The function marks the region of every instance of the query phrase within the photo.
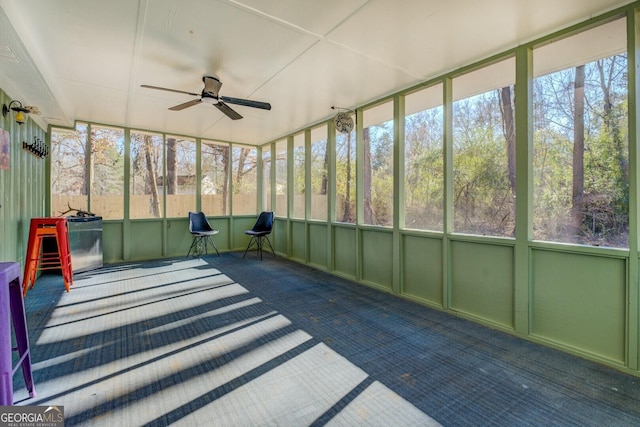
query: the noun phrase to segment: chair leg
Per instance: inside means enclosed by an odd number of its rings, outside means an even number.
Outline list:
[[[243,260],[246,256],[247,252],[252,245],[254,241],[255,237],[256,236],[252,236],[246,249],[245,250],[243,257]]]
[[[266,240],[268,245],[271,250],[273,255],[274,255],[274,257],[276,256],[273,246],[272,246],[268,237],[268,236],[265,235],[264,237]]]
[[[194,250],[194,255],[197,255],[198,251],[198,242],[199,238],[198,236],[194,236],[194,238],[188,252],[187,257],[189,257],[191,253],[192,250]]]
[[[217,246],[216,246],[214,241],[212,237],[210,236],[206,236],[206,241],[208,241],[214,248],[216,252],[218,257],[220,257],[220,255]]]
[[[198,252],[198,256],[206,255],[208,254],[207,241],[206,236],[199,236]]]

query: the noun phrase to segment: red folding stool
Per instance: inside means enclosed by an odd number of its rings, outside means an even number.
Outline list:
[[[73,282],[73,275],[68,235],[67,219],[63,217],[51,217],[49,218],[32,218],[30,224],[29,237],[25,265],[23,280],[23,297],[26,297],[28,290],[32,288],[35,284],[37,271],[56,269],[61,269],[66,290],[68,293]],[[52,252],[42,253],[42,240],[45,238],[55,238],[56,244],[57,252]]]

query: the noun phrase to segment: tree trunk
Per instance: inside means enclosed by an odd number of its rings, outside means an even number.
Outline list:
[[[160,217],[160,206],[157,185],[157,179],[152,157],[152,138],[148,135],[144,135],[144,142],[145,158],[147,170],[147,180],[146,184],[151,195],[152,213],[154,217]]]
[[[500,89],[500,104],[502,119],[503,130],[506,142],[507,157],[508,163],[508,176],[512,195],[515,196],[516,190],[516,169],[515,165],[516,161],[516,157],[515,126],[515,122],[514,111],[512,101],[512,86],[508,86]]]
[[[374,217],[372,205],[371,184],[371,161],[370,138],[370,129],[365,127],[363,134],[363,146],[364,150],[363,161],[364,166],[363,169],[363,204],[364,224],[373,224],[373,219]]]
[[[623,138],[622,139],[619,120],[614,113],[613,108],[613,101],[611,91],[611,86],[614,79],[613,75],[616,63],[616,56],[608,60],[609,64],[608,75],[605,75],[605,67],[604,60],[600,60],[596,62],[599,75],[601,89],[603,93],[603,119],[606,131],[609,134],[614,147],[616,159],[622,175],[621,180],[624,183],[628,183],[628,162],[625,156],[624,150],[625,150]]]
[[[249,150],[245,148],[241,148],[240,151],[240,155],[238,159],[238,166],[235,180],[235,184],[237,185],[241,182],[244,172],[244,166],[247,155]]]
[[[321,183],[320,194],[322,195],[327,195],[328,179],[329,156],[329,154],[328,150],[325,144],[325,153],[323,165],[322,179]]]
[[[228,195],[229,173],[229,148],[224,146],[221,150],[223,169],[223,173],[224,177],[223,182],[223,215],[227,215],[228,199]]]
[[[572,198],[571,224],[573,233],[576,234],[580,232],[583,220],[584,199],[583,201],[584,191],[584,116],[585,104],[584,93],[585,67],[582,65],[575,68],[576,74],[574,88],[574,134],[573,157],[573,175]]]
[[[344,205],[343,222],[349,222],[351,217],[351,154],[351,133],[348,133],[346,139],[347,146],[347,150],[346,177],[346,187]]]
[[[177,144],[175,138],[167,138],[167,181],[166,185],[167,189],[167,194],[177,194],[178,183],[177,168]]]
[[[89,195],[91,187],[91,182],[94,178],[92,168],[94,163],[91,158],[92,156],[92,152],[96,149],[93,146],[95,139],[95,135],[94,131],[92,131],[89,138],[91,146],[91,149],[85,149],[84,168],[85,177],[81,191],[81,195]]]

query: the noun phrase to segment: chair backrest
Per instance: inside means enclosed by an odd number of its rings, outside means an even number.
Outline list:
[[[272,212],[261,212],[255,224],[252,229],[253,231],[258,232],[271,232],[273,227],[274,213]]]
[[[189,233],[195,233],[207,231],[212,231],[212,228],[207,220],[206,215],[202,212],[189,212]]]

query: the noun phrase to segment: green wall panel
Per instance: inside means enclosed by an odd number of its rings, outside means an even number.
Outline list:
[[[103,259],[105,264],[120,262],[124,260],[123,249],[123,224],[120,222],[111,222],[103,221]]]
[[[402,235],[402,292],[407,295],[427,300],[435,304],[442,306],[443,302],[442,271],[442,239],[431,238],[419,236]]]
[[[335,271],[341,274],[352,278],[356,278],[356,255],[356,227],[347,227],[333,226],[333,243],[334,265]]]
[[[393,277],[393,234],[391,230],[362,230],[362,276],[363,280],[376,284],[391,290]]]
[[[182,218],[178,219],[171,219],[167,220],[167,224],[166,255],[170,257],[181,256],[186,256],[192,241],[192,236],[188,230],[188,218]]]
[[[274,229],[273,231],[274,237],[271,241],[277,253],[288,254],[288,221],[285,219],[278,219],[276,218],[274,222]]]
[[[514,256],[512,247],[506,246],[471,242],[451,241],[451,307],[458,311],[474,315],[513,329],[513,305],[514,273],[513,268]]]
[[[291,221],[291,257],[298,260],[302,261],[306,261],[306,224],[303,222],[295,221]]]
[[[31,218],[48,216],[45,210],[46,188],[45,170],[46,160],[34,156],[22,149],[22,142],[32,142],[35,137],[46,141],[46,133],[27,114],[27,121],[22,125],[15,124],[14,113],[10,112],[6,117],[0,116],[0,127],[9,133],[9,150],[8,169],[0,169],[0,262],[19,262],[24,266]],[[10,103],[12,98],[0,89],[0,105]]]
[[[212,218],[207,218],[212,228],[216,229],[220,232],[212,237],[219,251],[228,251],[230,248],[230,239],[232,231],[230,227],[230,223],[231,221],[229,217],[216,217]],[[242,238],[242,236],[246,236],[244,233],[245,230],[250,228],[253,226],[253,222],[250,226],[243,228],[237,238]],[[215,254],[215,249],[213,251]]]
[[[564,253],[534,249],[532,253],[533,282],[532,289],[532,333],[536,336],[622,363],[625,358],[626,279],[626,260],[571,253]]]
[[[308,247],[309,253],[309,261],[311,264],[325,268],[328,267],[327,260],[327,228],[327,224],[321,224],[311,223],[308,225],[309,229],[309,243]]]
[[[250,230],[255,224],[257,217],[235,217],[231,223],[227,221],[227,238],[229,242],[228,245],[236,250],[245,250],[250,240],[249,236],[245,234],[245,230]],[[224,241],[224,236],[217,240]],[[276,228],[274,226],[274,233],[276,232]],[[222,222],[219,226],[222,227]],[[221,234],[223,234],[222,229],[221,230]],[[232,226],[228,225],[232,223]],[[272,243],[273,239],[271,239]]]
[[[130,246],[131,259],[154,259],[163,257],[163,220],[153,220],[155,221],[131,222],[129,229],[130,230],[128,243]]]

